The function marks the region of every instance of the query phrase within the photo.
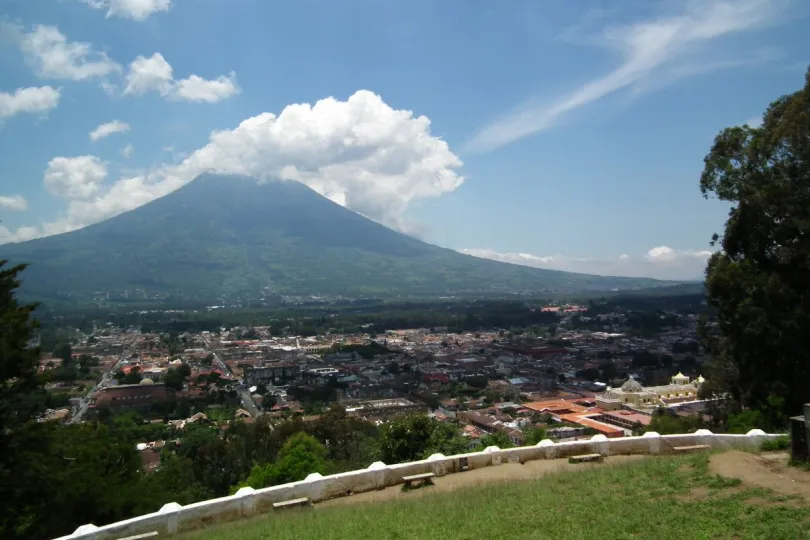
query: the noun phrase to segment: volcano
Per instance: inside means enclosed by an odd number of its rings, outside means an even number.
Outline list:
[[[24,274],[23,293],[36,299],[109,297],[166,297],[210,299],[280,295],[367,297],[511,293],[548,293],[647,288],[666,284],[654,279],[596,276],[533,268],[481,259],[432,245],[379,224],[329,200],[301,183],[290,181],[261,182],[245,177],[204,174],[168,195],[130,211],[75,231],[0,247],[0,258],[31,264]]]

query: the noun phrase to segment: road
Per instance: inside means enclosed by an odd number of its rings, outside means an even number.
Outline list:
[[[101,381],[89,390],[78,406],[74,408],[70,417],[67,421],[67,424],[74,424],[82,421],[91,403],[91,397],[96,391],[111,385],[114,380],[114,375],[121,367],[131,353],[137,340],[137,334],[132,341],[126,345],[123,351],[115,365],[110,370],[103,373]]]
[[[253,418],[258,417],[261,413],[255,404],[248,390],[241,381],[234,384],[235,390],[239,393],[242,406]],[[213,364],[225,373],[233,374],[225,362],[224,362],[216,351],[212,350],[210,352],[213,354],[214,358]],[[208,340],[206,340],[206,344],[209,344]]]

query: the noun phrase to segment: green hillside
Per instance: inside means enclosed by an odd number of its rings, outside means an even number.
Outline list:
[[[283,539],[381,539],[385,538],[430,539],[584,539],[588,538],[669,540],[696,539],[752,539],[793,540],[810,536],[810,507],[799,497],[792,497],[741,484],[738,479],[712,475],[709,470],[708,455],[684,457],[654,457],[619,465],[607,465],[548,475],[532,480],[505,482],[493,481],[448,492],[441,489],[440,481],[452,481],[454,475],[437,479],[437,485],[405,493],[394,487],[390,497],[377,496],[379,502],[351,502],[352,497],[315,505],[313,509],[289,510],[223,524],[181,535],[180,540]]]
[[[179,190],[132,211],[70,233],[0,247],[0,258],[30,263],[23,292],[41,298],[88,298],[99,293],[165,295],[214,299],[236,295],[257,296],[264,293],[308,295],[381,295],[448,294],[468,292],[567,292],[654,287],[663,283],[652,279],[602,277],[524,267],[480,259],[434,246],[394,231],[342,207],[297,182],[257,182],[246,178],[203,175]]]

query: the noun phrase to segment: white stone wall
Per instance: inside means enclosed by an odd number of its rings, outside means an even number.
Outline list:
[[[672,454],[677,446],[708,445],[717,450],[758,450],[764,441],[783,436],[778,434],[767,434],[760,430],[753,430],[744,435],[714,434],[708,430],[699,430],[692,434],[662,435],[652,432],[636,437],[609,439],[602,435],[597,435],[588,440],[555,443],[547,439],[534,446],[506,449],[489,447],[480,452],[449,456],[435,454],[422,461],[390,465],[378,461],[365,469],[326,476],[314,473],[302,481],[262,489],[242,488],[235,495],[182,506],[176,503],[167,504],[157,512],[100,527],[91,524],[80,527],[73,533],[57,540],[89,539],[98,540],[116,539],[156,531],[161,535],[172,534],[202,527],[212,523],[232,520],[251,515],[271,511],[273,503],[305,497],[315,502],[401,484],[403,476],[432,472],[438,476],[462,472],[461,461],[466,457],[468,470],[510,463],[521,463],[532,460],[563,458],[582,454],[597,453],[604,455],[651,454]]]

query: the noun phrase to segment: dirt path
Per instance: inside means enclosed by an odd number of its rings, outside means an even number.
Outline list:
[[[533,479],[547,474],[565,470],[581,470],[594,467],[600,467],[644,459],[640,454],[630,456],[610,456],[602,463],[592,463],[570,464],[567,459],[546,460],[542,459],[529,461],[523,464],[503,464],[434,478],[435,485],[427,489],[417,489],[403,493],[400,485],[389,487],[382,490],[361,493],[320,502],[316,506],[323,507],[387,500],[397,498],[406,498],[420,497],[430,493],[451,491],[461,488],[473,486],[485,483]]]
[[[745,484],[770,489],[782,495],[799,495],[810,502],[810,472],[796,467],[792,467],[788,465],[789,454],[781,453],[768,453],[759,455],[737,451],[732,451],[715,455],[711,457],[709,469],[711,473],[729,477],[739,478]]]

